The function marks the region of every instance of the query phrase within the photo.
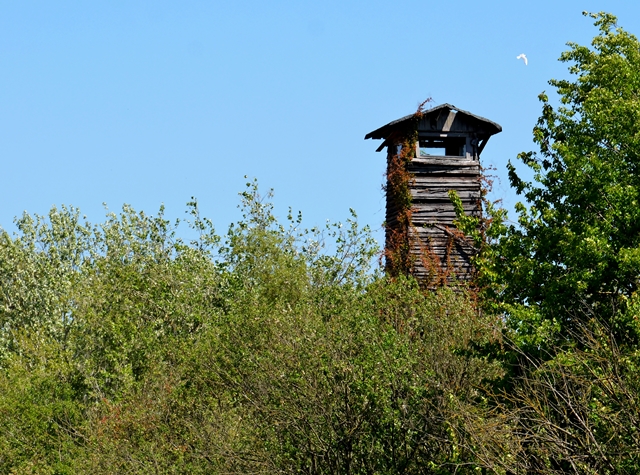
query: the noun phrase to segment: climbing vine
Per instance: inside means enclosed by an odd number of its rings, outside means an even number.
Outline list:
[[[393,276],[403,274],[407,275],[411,274],[415,257],[411,252],[410,230],[411,226],[412,208],[411,186],[414,181],[414,175],[408,171],[408,165],[415,155],[418,138],[417,127],[410,127],[423,117],[427,103],[431,102],[430,97],[419,105],[407,130],[403,133],[401,132],[387,139],[390,143],[389,147],[396,146],[396,152],[388,158],[387,175],[387,182],[384,188],[387,195],[387,204],[388,210],[393,210],[395,215],[395,222],[386,222],[386,243],[384,255],[386,260],[385,266],[388,273]]]

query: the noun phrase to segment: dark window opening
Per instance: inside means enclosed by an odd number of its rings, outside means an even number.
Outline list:
[[[420,157],[435,156],[464,156],[465,152],[465,139],[453,138],[446,138],[442,139],[421,139],[419,142],[419,153]]]

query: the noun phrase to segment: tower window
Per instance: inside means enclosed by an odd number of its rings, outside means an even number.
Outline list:
[[[419,142],[419,157],[438,156],[464,156],[465,139],[449,138],[443,139],[421,139]]]

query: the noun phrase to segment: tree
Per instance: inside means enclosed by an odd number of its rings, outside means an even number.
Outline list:
[[[521,153],[518,158],[535,173],[532,182],[523,181],[512,164],[508,165],[510,182],[519,194],[523,194],[526,204],[518,203],[519,226],[510,226],[500,244],[500,258],[494,262],[500,296],[510,320],[519,335],[535,347],[551,335],[566,339],[576,322],[594,317],[602,318],[612,329],[620,341],[638,340],[637,318],[640,259],[640,63],[640,43],[636,37],[616,26],[616,17],[607,13],[584,14],[594,19],[599,32],[589,47],[569,42],[570,49],[561,55],[560,60],[568,63],[573,80],[550,80],[559,95],[559,105],[554,107],[546,94],[541,93],[542,114],[533,130],[534,140],[540,152]]]
[[[514,348],[527,363],[527,370],[515,379],[513,387],[503,399],[506,404],[500,409],[522,442],[512,454],[514,473],[577,474],[636,474],[640,469],[640,377],[637,352],[622,352],[608,328],[597,322],[577,323],[572,338],[580,344],[570,348],[552,348],[550,359],[532,357]]]

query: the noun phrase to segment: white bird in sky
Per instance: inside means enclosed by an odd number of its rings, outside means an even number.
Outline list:
[[[518,55],[516,59],[523,59],[525,65],[528,65],[528,60],[525,54],[523,53],[519,55]]]

